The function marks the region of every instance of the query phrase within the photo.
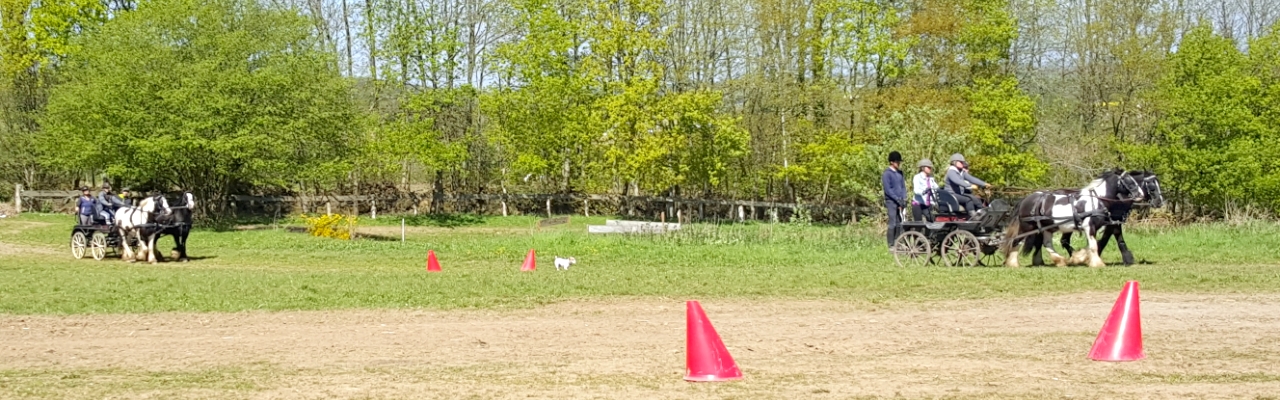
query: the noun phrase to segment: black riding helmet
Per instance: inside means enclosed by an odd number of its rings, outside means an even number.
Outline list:
[[[888,161],[891,162],[901,162],[902,158],[901,154],[897,151],[891,151],[888,156]]]

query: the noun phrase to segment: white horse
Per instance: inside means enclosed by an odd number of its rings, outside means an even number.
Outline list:
[[[122,207],[115,212],[114,222],[119,233],[121,243],[124,248],[123,258],[129,262],[135,261],[142,254],[135,254],[129,244],[129,238],[131,234],[137,241],[140,253],[145,253],[146,261],[153,263],[157,262],[154,251],[154,234],[149,235],[145,241],[143,237],[144,225],[151,223],[159,203],[152,197],[142,199],[136,207]]]

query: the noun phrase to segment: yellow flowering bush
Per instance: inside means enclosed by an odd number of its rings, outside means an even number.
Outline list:
[[[358,221],[358,217],[354,215],[348,216],[337,214],[311,216],[303,215],[302,218],[305,222],[307,226],[307,232],[314,236],[331,238],[345,240],[350,240],[353,232]]]

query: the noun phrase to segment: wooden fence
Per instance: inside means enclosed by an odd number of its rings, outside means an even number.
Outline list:
[[[394,195],[261,196],[249,195],[233,195],[226,199],[231,209],[252,213],[280,214],[287,212],[317,213],[352,212],[376,218],[380,207],[382,211],[418,213],[420,208],[426,208],[428,212],[453,212],[500,213],[505,216],[515,213],[552,215],[557,213],[566,214],[642,214],[664,221],[668,218],[678,221],[717,219],[747,220],[752,219],[787,218],[802,208],[813,215],[827,220],[854,219],[861,215],[879,214],[880,209],[836,204],[806,204],[766,201],[693,198],[666,196],[634,196],[590,194],[445,194],[402,192]],[[64,208],[72,204],[80,192],[72,190],[24,190],[19,184],[15,189],[14,203],[18,212],[22,212],[24,199],[62,204],[47,208]]]

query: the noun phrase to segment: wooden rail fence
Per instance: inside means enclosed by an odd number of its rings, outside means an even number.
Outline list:
[[[593,202],[628,205],[661,204],[666,211],[659,211],[663,220],[670,216],[678,221],[686,221],[693,217],[693,207],[697,207],[698,218],[705,218],[705,208],[729,209],[727,219],[745,220],[767,218],[770,212],[781,210],[792,212],[801,207],[816,213],[845,215],[849,218],[878,213],[880,209],[843,205],[821,204],[803,204],[787,202],[693,198],[666,196],[631,196],[596,194],[426,194],[409,192],[392,195],[259,196],[255,195],[232,195],[226,200],[234,205],[243,205],[259,207],[270,204],[298,204],[304,212],[323,206],[326,213],[332,213],[334,207],[351,207],[358,210],[367,207],[371,216],[376,219],[378,205],[390,206],[396,204],[412,204],[411,209],[416,213],[418,204],[428,203],[434,207],[444,204],[465,204],[479,202],[500,202],[503,216],[508,214],[508,203],[514,201],[537,202],[544,204],[548,215],[552,214],[553,202],[559,205],[580,204],[582,214],[590,216]],[[14,205],[17,211],[22,212],[24,199],[48,201],[73,200],[80,194],[77,190],[24,190],[20,184],[15,187]]]

